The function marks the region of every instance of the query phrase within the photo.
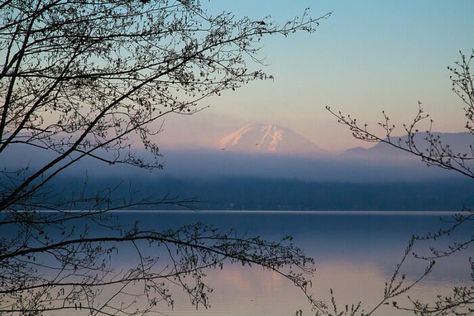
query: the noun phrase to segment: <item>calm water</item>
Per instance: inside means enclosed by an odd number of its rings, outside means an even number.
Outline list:
[[[414,234],[421,235],[448,227],[452,221],[452,214],[447,213],[387,212],[232,212],[225,211],[220,212],[138,212],[117,213],[118,220],[125,225],[138,221],[145,228],[160,230],[198,222],[214,225],[223,229],[234,228],[238,233],[250,236],[259,236],[269,239],[278,239],[290,234],[294,239],[294,243],[303,249],[309,255],[315,258],[318,271],[314,277],[312,290],[315,296],[328,300],[330,288],[334,290],[337,301],[341,306],[362,301],[367,310],[380,299],[385,282],[390,278],[395,266],[401,258],[410,236]],[[285,280],[276,275],[258,268],[245,268],[230,265],[223,270],[209,272],[208,277],[209,283],[216,289],[211,299],[212,309],[196,311],[184,298],[178,301],[174,310],[164,310],[165,314],[174,315],[293,315],[298,308],[306,309],[307,304],[301,294]],[[439,293],[448,293],[453,285],[470,284],[470,269],[468,258],[474,255],[473,249],[467,249],[461,253],[437,262],[435,269],[422,283],[410,292],[410,296],[421,298],[428,302],[433,300]],[[428,248],[434,245],[439,248],[446,247],[451,242],[465,240],[472,235],[472,223],[458,230],[455,234],[434,243],[430,242],[418,242],[414,250],[420,254],[428,254]],[[402,272],[406,274],[408,281],[417,278],[425,268],[426,262],[410,258],[405,264]],[[376,315],[404,315],[388,308],[382,310]],[[402,302],[407,299],[398,299]]]
[[[396,265],[400,260],[409,239],[413,234],[422,235],[450,226],[453,213],[405,212],[269,212],[189,211],[128,211],[115,213],[111,223],[131,227],[137,221],[142,229],[164,230],[198,222],[213,225],[223,230],[234,229],[239,235],[254,236],[276,240],[288,235],[294,236],[294,243],[316,260],[317,273],[312,277],[313,282],[312,293],[320,299],[329,300],[329,291],[333,288],[338,305],[342,306],[360,301],[367,311],[378,302],[383,294],[384,283],[390,279]],[[176,303],[174,309],[165,305],[161,307],[161,315],[295,315],[296,310],[302,309],[305,315],[312,315],[302,294],[286,280],[275,274],[257,267],[250,268],[237,265],[226,265],[223,270],[211,270],[207,272],[207,283],[215,289],[211,297],[211,308],[197,310],[189,303],[189,299],[176,288]],[[410,296],[420,298],[427,302],[433,301],[437,294],[449,293],[453,285],[471,284],[469,258],[474,255],[474,249],[470,248],[437,263],[433,272],[410,292]],[[432,242],[417,242],[414,252],[426,255],[430,246],[445,247],[454,241],[462,241],[471,237],[474,230],[470,222],[447,238]],[[408,280],[415,280],[425,268],[426,262],[411,257],[404,265],[402,273],[406,274]],[[136,251],[132,248],[121,249],[113,264],[118,269],[125,269],[136,262]],[[376,315],[406,315],[385,305]],[[150,247],[150,254],[160,256],[164,254]],[[91,235],[104,233],[100,228],[94,228]],[[397,301],[406,304],[406,295]]]

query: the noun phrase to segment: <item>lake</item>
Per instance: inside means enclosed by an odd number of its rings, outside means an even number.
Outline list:
[[[305,254],[315,258],[316,272],[311,278],[312,284],[310,292],[317,298],[330,303],[332,289],[339,309],[343,309],[346,304],[355,304],[360,301],[365,311],[371,310],[382,298],[385,282],[389,281],[412,235],[424,235],[452,226],[454,212],[399,212],[289,211],[122,211],[111,213],[111,217],[101,224],[119,225],[129,229],[138,224],[142,230],[163,231],[197,223],[212,225],[224,231],[233,230],[235,235],[249,237],[255,236],[274,241],[292,235],[294,244],[304,250]],[[180,290],[180,285],[169,285],[176,301],[173,308],[164,303],[159,305],[160,315],[247,315],[252,316],[263,315],[290,316],[300,309],[304,315],[314,315],[304,295],[286,279],[275,273],[256,266],[250,267],[237,264],[226,264],[223,268],[206,270],[206,283],[214,289],[210,296],[210,309],[196,308],[191,304],[188,296]],[[438,295],[449,295],[454,285],[472,285],[471,269],[469,257],[474,257],[474,249],[468,248],[437,261],[433,271],[407,293],[383,305],[374,315],[411,315],[391,307],[392,301],[396,300],[399,306],[411,307],[407,296],[429,303],[434,301]],[[460,242],[471,239],[473,235],[472,220],[457,228],[453,233],[438,240],[417,241],[412,251],[421,256],[430,254],[430,246],[439,250],[446,249],[454,242]],[[140,262],[136,247],[128,244],[120,246],[113,257],[112,266],[116,271],[124,271]],[[405,274],[407,284],[421,277],[428,263],[424,260],[417,259],[410,254],[400,270],[400,275]],[[148,247],[146,243],[142,243],[141,254],[160,257],[157,268],[165,267],[171,263],[165,248]],[[89,226],[89,237],[108,234],[104,226]],[[81,220],[70,222],[76,233],[80,233]],[[0,237],[15,236],[13,230],[2,230]],[[140,293],[142,284],[129,289]],[[79,311],[74,310],[68,315],[80,315]],[[107,296],[106,291],[100,295]],[[66,314],[62,311],[56,315]]]
[[[224,230],[232,228],[240,234],[276,240],[288,235],[293,236],[295,244],[316,260],[317,271],[313,278],[312,294],[317,297],[329,302],[329,292],[332,288],[339,307],[361,301],[366,312],[382,298],[385,281],[389,280],[407,245],[408,241],[413,234],[422,235],[448,227],[453,220],[453,212],[359,212],[237,211],[128,211],[116,213],[118,221],[125,227],[138,220],[143,228],[161,230],[199,222],[213,225]],[[211,297],[211,308],[196,310],[185,297],[178,295],[174,309],[163,307],[163,315],[294,315],[296,310],[302,309],[305,315],[311,315],[303,295],[286,280],[275,274],[257,267],[251,268],[228,264],[223,270],[210,270],[206,279],[215,290]],[[433,301],[438,294],[449,294],[453,285],[472,284],[468,257],[474,255],[473,249],[469,248],[442,260],[438,260],[432,273],[408,293],[412,297],[419,298],[428,303]],[[428,254],[430,245],[442,249],[452,242],[470,239],[472,235],[472,224],[468,223],[450,236],[436,241],[418,242],[413,250],[420,255]],[[410,256],[401,269],[408,281],[414,280],[422,274],[428,263]],[[376,315],[408,315],[389,306],[384,306]],[[409,306],[406,294],[396,300],[402,305]]]

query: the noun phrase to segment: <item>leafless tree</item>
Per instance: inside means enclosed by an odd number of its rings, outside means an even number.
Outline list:
[[[327,15],[313,19],[307,12],[278,26],[269,17],[259,20],[237,17],[228,11],[213,16],[196,0],[125,0],[103,1],[71,0],[5,0],[0,3],[0,162],[7,152],[23,146],[52,154],[40,165],[12,169],[0,163],[0,313],[23,315],[39,315],[73,310],[95,315],[140,315],[157,309],[160,301],[173,306],[172,285],[176,284],[187,293],[195,306],[209,306],[208,294],[211,290],[204,282],[204,270],[220,267],[227,261],[258,265],[282,274],[304,292],[316,307],[319,303],[306,294],[309,282],[304,275],[313,271],[313,262],[287,239],[277,242],[247,237],[198,224],[164,232],[142,230],[138,225],[128,229],[111,224],[109,211],[144,203],[175,203],[175,199],[163,198],[155,200],[114,203],[108,193],[78,196],[62,204],[48,202],[48,184],[66,169],[87,157],[108,164],[122,164],[151,169],[160,168],[159,149],[152,139],[161,126],[153,123],[169,114],[191,114],[202,109],[200,101],[229,89],[234,90],[251,81],[272,78],[260,69],[259,42],[263,37],[274,34],[286,36],[298,31],[312,32]],[[118,271],[112,261],[124,248],[135,249],[138,264]],[[150,245],[161,249],[168,259],[163,262],[143,251]],[[145,159],[132,149],[137,138],[153,158]],[[84,203],[90,211],[82,212],[61,211],[77,203]]]
[[[370,129],[368,124],[361,123],[354,117],[339,111],[334,111],[331,107],[326,107],[329,112],[337,118],[338,122],[348,127],[355,138],[368,142],[384,143],[396,149],[418,157],[429,166],[436,166],[462,175],[474,180],[474,150],[472,145],[460,151],[451,147],[449,143],[444,142],[440,135],[432,131],[433,121],[423,109],[421,102],[418,102],[418,110],[411,123],[401,125],[406,136],[402,137],[393,136],[397,129],[397,125],[393,123],[387,114],[383,112],[383,120],[378,123],[380,130]],[[409,291],[413,285],[417,283],[430,273],[436,260],[442,259],[460,251],[466,250],[474,241],[474,234],[467,239],[450,245],[444,249],[433,247],[428,255],[413,254],[416,258],[427,261],[427,268],[420,278],[414,281],[407,281],[399,272],[408,255],[412,253],[414,244],[418,241],[425,240],[435,241],[454,232],[463,226],[472,225],[474,218],[474,213],[468,208],[453,218],[453,222],[450,227],[424,236],[413,236],[403,257],[392,276],[391,280],[387,282],[383,299],[367,315],[372,314],[382,305]],[[458,286],[454,287],[451,295],[438,296],[434,303],[427,303],[415,298],[408,298],[413,305],[409,307],[399,306],[396,301],[392,301],[394,307],[401,310],[410,311],[417,315],[471,315],[474,311],[474,285],[468,286]],[[452,89],[462,102],[466,121],[464,128],[474,138],[474,77],[470,71],[470,66],[474,58],[474,49],[470,55],[466,55],[460,52],[460,61],[456,62],[454,66],[447,69],[451,72]],[[474,263],[469,259],[471,270],[471,282],[474,283]],[[421,132],[424,121],[428,123],[428,128]]]
[[[345,114],[340,111],[334,111],[330,106],[325,108],[338,119],[338,122],[348,127],[355,138],[368,142],[384,143],[392,147],[416,156],[428,165],[438,167],[456,172],[470,178],[474,178],[474,172],[472,164],[474,160],[474,150],[472,145],[460,152],[453,149],[449,144],[444,142],[439,134],[434,133],[432,130],[433,121],[430,117],[424,110],[421,102],[418,102],[418,110],[411,123],[402,125],[405,137],[397,137],[392,134],[396,131],[397,125],[393,123],[388,115],[383,111],[383,120],[378,123],[381,131],[369,129],[368,124],[360,123],[357,119],[350,115]],[[455,66],[447,68],[451,71],[452,88],[453,92],[458,96],[464,105],[464,113],[466,120],[465,127],[468,133],[474,136],[474,78],[470,72],[470,64],[474,57],[474,51],[469,57],[461,53],[461,61],[455,63]],[[423,133],[421,124],[428,120],[429,126]]]

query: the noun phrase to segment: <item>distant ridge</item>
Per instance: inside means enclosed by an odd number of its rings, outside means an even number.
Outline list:
[[[251,153],[277,154],[290,155],[294,154],[305,155],[325,155],[328,153],[323,150],[303,136],[287,128],[272,124],[249,124],[221,138],[218,144],[218,148],[222,150],[226,150],[234,152]]]
[[[357,147],[351,148],[343,152],[341,156],[345,158],[374,159],[400,159],[413,158],[413,155],[410,154],[397,149],[385,143],[378,143],[375,145],[368,148]],[[467,132],[453,133],[432,132],[433,137],[438,137],[443,145],[449,145],[452,151],[456,153],[469,153],[471,149],[470,146],[474,146],[474,135]],[[420,150],[426,150],[430,144],[425,139],[427,133],[416,133],[414,140]],[[400,138],[400,144],[406,147],[407,135],[400,137],[393,137],[393,142],[398,143]]]

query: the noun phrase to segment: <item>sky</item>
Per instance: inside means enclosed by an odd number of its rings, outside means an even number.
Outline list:
[[[274,76],[274,80],[256,81],[234,92],[228,92],[219,97],[205,100],[201,105],[211,107],[191,116],[177,116],[165,118],[164,131],[159,137],[159,142],[165,146],[182,146],[205,147],[214,146],[219,138],[247,124],[257,122],[278,124],[296,131],[326,150],[338,152],[351,147],[368,145],[352,138],[351,133],[324,109],[326,105],[351,114],[375,128],[381,117],[381,111],[385,110],[396,123],[410,122],[417,110],[417,102],[421,101],[435,122],[434,130],[447,132],[462,131],[464,124],[462,105],[452,92],[447,67],[459,59],[459,50],[469,54],[474,47],[472,36],[474,28],[474,1],[470,0],[410,0],[388,1],[373,0],[359,1],[337,0],[265,0],[255,1],[247,0],[231,1],[217,0],[203,3],[213,12],[231,11],[237,16],[247,16],[259,18],[269,15],[277,22],[283,22],[309,7],[313,16],[320,16],[332,11],[332,16],[323,21],[317,31],[311,34],[303,33],[295,34],[287,38],[275,36],[264,40],[261,54],[265,59],[264,70]]]

